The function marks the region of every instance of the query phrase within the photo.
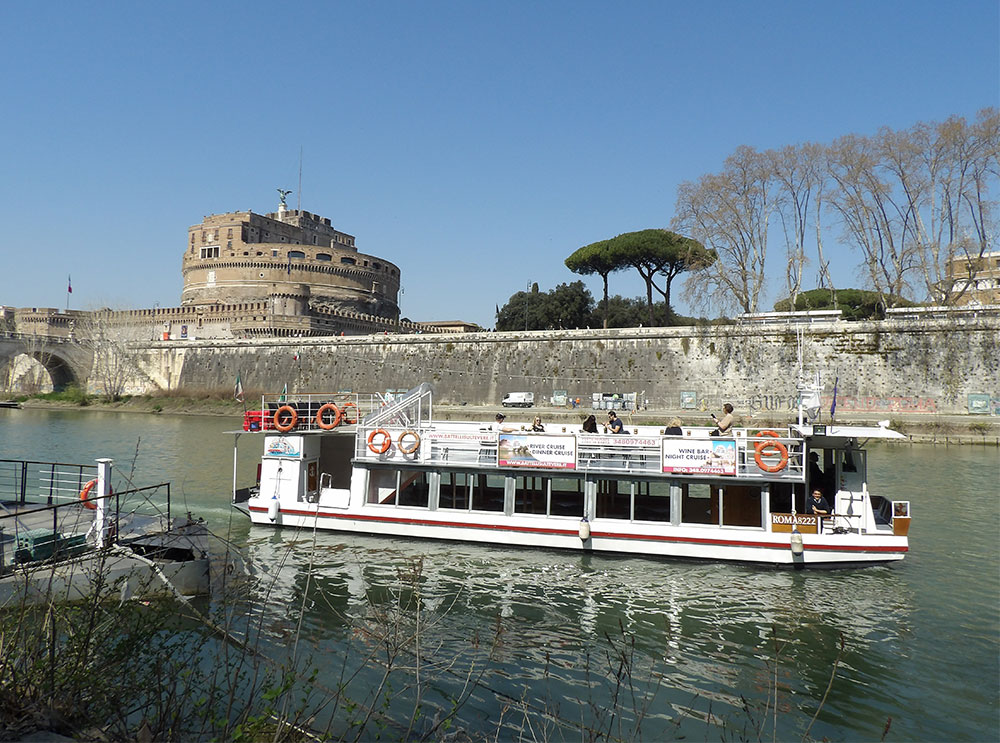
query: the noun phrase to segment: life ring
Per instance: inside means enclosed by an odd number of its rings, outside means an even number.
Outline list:
[[[397,448],[404,454],[411,454],[417,451],[421,443],[421,439],[418,433],[413,430],[407,430],[402,432],[397,439]],[[404,437],[413,437],[413,445],[408,447],[404,445],[403,441]]]
[[[763,430],[757,433],[757,437],[781,438],[777,432],[770,430]],[[761,441],[756,441],[753,446],[757,452],[760,452],[762,448],[773,442]]]
[[[315,420],[318,427],[324,430],[330,430],[336,427],[341,423],[342,417],[342,411],[333,403],[326,403],[321,406],[317,412]],[[324,414],[329,411],[332,411],[333,415],[332,421],[328,423],[324,422]]]
[[[367,444],[369,449],[374,453],[382,455],[389,450],[391,443],[391,436],[383,429],[379,428],[372,431],[367,438]],[[376,445],[374,443],[375,436],[382,436],[382,440],[380,444]]]
[[[348,425],[352,425],[357,423],[357,409],[356,405],[352,402],[345,402],[342,408],[343,423]],[[348,413],[347,411],[348,407],[355,408],[355,412],[353,420],[348,419]]]
[[[291,405],[283,405],[274,412],[273,419],[274,428],[281,432],[287,432],[293,429],[297,423],[298,417],[297,411]],[[290,414],[291,417],[287,423],[281,423],[279,420],[283,413]]]
[[[776,473],[782,471],[787,465],[789,457],[787,447],[779,441],[770,441],[766,442],[762,442],[762,446],[755,451],[754,459],[758,467],[762,470],[769,473]],[[775,464],[765,463],[763,457],[767,454],[772,454],[777,453],[780,457],[779,461]]]
[[[91,491],[97,484],[97,479],[92,479],[87,482],[81,491],[79,497],[84,507],[91,510],[96,510],[97,507],[96,503],[88,498]]]

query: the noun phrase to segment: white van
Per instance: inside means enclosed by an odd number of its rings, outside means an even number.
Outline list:
[[[534,392],[513,392],[511,393],[505,393],[501,402],[504,407],[532,407],[534,403]]]

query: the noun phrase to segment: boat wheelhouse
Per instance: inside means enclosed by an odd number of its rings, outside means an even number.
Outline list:
[[[630,426],[620,435],[584,433],[579,425],[556,423],[537,433],[524,426],[434,419],[432,387],[425,383],[398,397],[339,395],[264,396],[260,411],[248,412],[244,428],[264,438],[257,485],[237,490],[234,460],[234,503],[257,524],[606,553],[734,561],[793,566],[871,564],[902,560],[908,548],[909,501],[893,502],[868,490],[866,440],[905,438],[884,426],[792,424],[786,428],[736,428],[731,437],[712,436],[708,427],[683,427],[681,436],[667,436],[656,426]],[[820,488],[834,510],[827,517],[806,512],[807,493]]]

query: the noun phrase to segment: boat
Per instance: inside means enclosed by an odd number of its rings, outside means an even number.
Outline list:
[[[211,534],[205,524],[189,515],[172,517],[169,482],[139,488],[125,487],[112,488],[112,459],[101,458],[93,465],[0,459],[0,606],[82,600],[103,591],[122,599],[171,594],[182,597],[204,594],[209,590]]]
[[[869,565],[902,560],[908,551],[910,501],[893,501],[869,490],[866,442],[905,439],[885,422],[873,426],[813,423],[800,401],[799,420],[782,428],[733,428],[729,436],[716,436],[710,427],[683,426],[679,437],[653,425],[629,426],[620,434],[585,433],[578,424],[551,424],[542,432],[495,422],[434,420],[432,387],[425,382],[401,395],[319,394],[263,395],[260,410],[246,412],[243,430],[234,432],[233,502],[254,524],[413,538],[427,538],[515,546],[798,567]],[[255,484],[237,488],[239,436],[246,434],[262,437],[263,447]],[[807,512],[806,499],[813,489],[820,489],[833,508],[827,516]]]

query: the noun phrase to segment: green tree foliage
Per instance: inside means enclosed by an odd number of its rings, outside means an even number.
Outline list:
[[[572,272],[582,275],[601,275],[603,282],[603,304],[607,304],[609,295],[608,278],[611,273],[622,270],[627,266],[623,263],[615,259],[609,250],[609,240],[603,240],[579,248],[565,260],[565,264]],[[603,327],[608,328],[608,316],[603,317]]]
[[[612,260],[617,264],[634,267],[646,283],[648,319],[650,326],[655,324],[653,289],[660,293],[669,314],[672,281],[679,274],[690,269],[710,265],[716,258],[714,253],[705,249],[701,243],[665,229],[646,229],[617,236],[609,241],[608,251]],[[665,277],[664,287],[660,287],[655,281],[657,275]]]
[[[606,305],[603,301],[598,304],[594,314],[595,318],[607,316],[609,328],[618,328],[637,327],[645,325],[649,322],[649,315],[647,301],[641,297],[629,298],[616,295],[610,297]],[[668,326],[678,324],[677,317],[672,310],[668,310],[665,303],[655,303],[653,310],[653,326]]]
[[[796,311],[839,309],[843,312],[844,319],[857,320],[876,318],[884,315],[885,304],[882,295],[876,291],[853,289],[842,289],[834,291],[827,289],[815,289],[797,295],[794,307]],[[899,296],[888,297],[892,307],[909,307],[915,304]],[[790,311],[791,303],[788,297],[775,303],[774,310],[780,312]]]
[[[592,321],[594,302],[593,297],[581,280],[567,284],[561,284],[549,292],[539,292],[536,284],[531,292],[516,292],[499,311],[496,326],[497,331],[534,330],[560,328],[578,328],[587,327]]]

